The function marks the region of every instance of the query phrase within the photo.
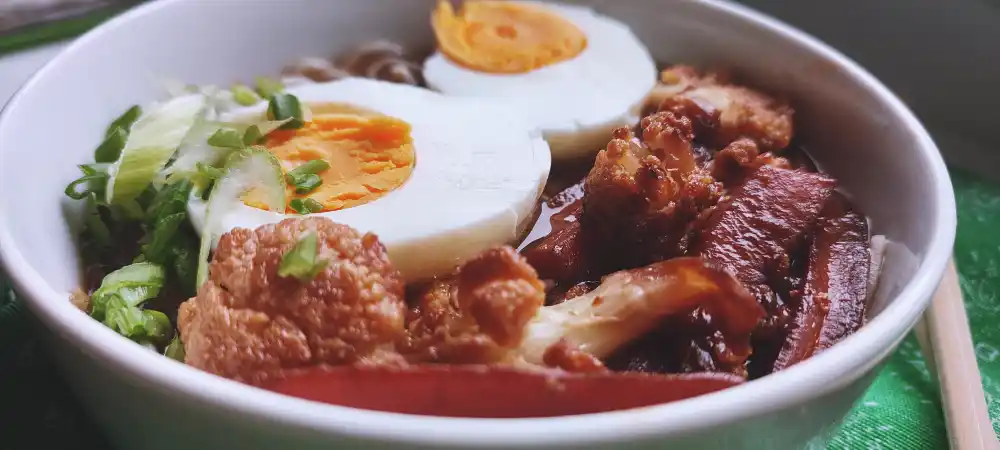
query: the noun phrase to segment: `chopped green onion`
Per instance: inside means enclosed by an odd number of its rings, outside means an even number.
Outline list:
[[[210,165],[199,162],[200,163],[196,163],[196,169],[199,174],[209,180],[216,180],[223,176],[224,172],[223,170]]]
[[[184,180],[168,185],[155,193],[146,210],[145,219],[146,223],[152,226],[156,226],[167,217],[180,213],[186,213],[186,208],[188,199],[193,188],[193,183],[188,180]]]
[[[97,148],[94,154],[95,162],[100,163],[111,163],[116,161],[119,157],[126,144],[128,136],[128,131],[121,127],[116,127],[108,131],[105,139]]]
[[[207,201],[202,229],[201,243],[198,256],[198,267],[195,286],[200,286],[208,276],[208,258],[211,247],[217,237],[218,217],[223,217],[231,207],[243,204],[242,196],[252,190],[259,195],[258,199],[271,211],[282,212],[287,207],[286,190],[280,162],[272,153],[255,146],[231,154],[227,159],[224,175],[216,181]]]
[[[75,180],[68,185],[64,191],[65,195],[75,200],[81,200],[96,192],[92,190],[94,185],[99,185],[107,182],[109,175],[106,173],[93,173],[95,174],[85,175]],[[84,185],[88,188],[82,191],[78,190],[79,185]]]
[[[167,346],[163,354],[169,358],[170,358],[180,362],[184,362],[185,358],[185,350],[179,334],[175,330],[174,336],[170,343]]]
[[[310,281],[326,267],[329,261],[327,260],[318,258],[318,239],[315,231],[310,231],[303,235],[292,249],[283,255],[278,268],[278,275],[282,277],[294,277],[304,282]]]
[[[264,138],[264,134],[261,132],[260,128],[256,125],[252,125],[248,127],[242,138],[242,143],[247,146],[257,144]]]
[[[128,265],[109,274],[102,281],[101,286],[91,295],[91,308],[90,315],[98,320],[103,320],[107,314],[111,302],[116,299],[131,307],[137,307],[146,301],[157,296],[164,284],[166,275],[164,269],[156,264],[145,262]]]
[[[234,101],[243,106],[251,106],[258,103],[261,99],[254,91],[244,84],[236,84],[231,89]]]
[[[268,118],[272,120],[281,120],[292,119],[280,127],[282,129],[296,129],[301,128],[304,124],[302,108],[298,98],[290,94],[279,93],[270,97],[269,105],[267,110]]]
[[[307,198],[303,199],[294,199],[290,201],[289,206],[294,210],[300,214],[309,214],[319,212],[323,210],[323,205],[317,201],[311,198]]]
[[[315,174],[309,174],[298,179],[294,185],[296,194],[306,194],[311,192],[320,186],[322,183],[321,177]]]
[[[324,159],[317,159],[315,160],[311,160],[303,164],[288,172],[286,176],[286,181],[290,184],[295,184],[295,180],[303,176],[311,174],[319,174],[329,169],[330,165]]]
[[[290,171],[285,175],[285,179],[288,184],[294,187],[297,193],[304,194],[312,191],[322,184],[322,180],[317,174],[329,169],[329,164],[325,161],[321,159],[312,160]]]
[[[96,249],[103,253],[104,250],[110,249],[113,243],[110,229],[101,216],[99,208],[99,202],[96,193],[90,193],[86,198],[86,207],[83,224],[84,225],[83,234],[84,240],[90,244],[96,246]]]
[[[172,259],[172,269],[177,278],[178,282],[184,291],[185,295],[192,296],[197,293],[196,278],[198,267],[198,243],[191,234],[180,234],[174,241],[178,243],[174,247],[170,248]]]
[[[106,131],[106,137],[110,137],[119,128],[127,134],[135,122],[138,120],[142,113],[142,108],[138,105],[134,105],[127,110],[110,124]]]
[[[281,81],[265,77],[258,77],[255,79],[256,83],[256,92],[263,98],[270,98],[275,95],[280,93],[284,90],[284,86]]]
[[[208,138],[207,143],[212,146],[216,147],[238,149],[244,148],[243,138],[237,130],[226,128],[219,128],[213,135]]]
[[[187,212],[180,212],[165,217],[155,224],[152,230],[150,241],[142,246],[142,256],[144,256],[145,260],[159,264],[163,264],[167,263],[172,255],[169,251],[174,244],[174,237],[178,232],[179,228],[187,219]]]

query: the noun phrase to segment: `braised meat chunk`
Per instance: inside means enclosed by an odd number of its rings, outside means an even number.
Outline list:
[[[793,134],[793,110],[788,104],[751,89],[731,84],[724,75],[712,72],[702,75],[689,66],[674,66],[661,73],[661,83],[651,94],[651,101],[658,111],[670,111],[691,119],[696,125],[697,139],[719,149],[742,137],[753,139],[764,152],[780,150],[788,146]]]
[[[788,266],[787,256],[802,239],[816,221],[824,204],[833,192],[835,180],[820,174],[781,169],[766,165],[761,167],[743,184],[717,206],[698,233],[690,253],[720,264],[732,271],[736,276],[755,296],[768,312],[771,323],[765,323],[764,327],[775,327],[788,314],[783,309],[783,302],[770,286],[770,282],[782,278]]]
[[[209,278],[201,287],[196,297],[184,303],[179,312],[178,325],[186,352],[185,361],[190,365],[215,374],[255,384],[285,369],[322,364],[342,364],[393,355],[394,343],[404,336],[404,281],[390,263],[384,248],[373,234],[361,235],[349,227],[318,218],[286,220],[252,230],[238,228],[224,235],[219,242],[209,269]],[[316,233],[318,256],[329,262],[311,281],[279,276],[278,270],[283,256],[307,233]]]
[[[864,323],[869,276],[871,269],[871,255],[868,225],[865,217],[853,211],[845,210],[847,202],[835,196],[828,204],[816,227],[808,258],[808,270],[804,283],[802,296],[795,310],[795,316],[775,364],[774,370],[780,370],[803,360],[835,344],[858,329]]]

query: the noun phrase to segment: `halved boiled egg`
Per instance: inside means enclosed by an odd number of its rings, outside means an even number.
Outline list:
[[[287,199],[311,200],[323,206],[317,214],[366,232],[374,232],[386,247],[392,262],[408,280],[419,280],[447,273],[460,263],[492,246],[518,242],[534,218],[537,201],[549,173],[550,155],[546,141],[506,108],[465,99],[449,97],[420,88],[366,79],[350,78],[332,82],[306,85],[289,89],[312,113],[301,128],[275,131],[266,138],[265,145],[286,174],[312,161],[323,160],[328,167],[317,172],[322,183],[305,193],[288,186]],[[236,227],[252,228],[284,219],[291,211],[264,210],[249,194],[242,203],[213,214],[211,230],[217,236]],[[233,112],[230,120],[243,122],[264,119],[265,106]],[[204,203],[193,202],[189,208],[195,226],[201,233],[206,225]]]
[[[449,1],[441,0],[432,15],[432,22],[439,50],[424,63],[424,75],[430,87],[446,94],[481,98],[507,105],[543,132],[550,145],[553,158],[562,159],[592,155],[607,144],[615,127],[635,124],[644,99],[656,84],[657,72],[655,64],[646,48],[625,24],[584,7],[519,1],[480,0],[464,2],[457,13]]]

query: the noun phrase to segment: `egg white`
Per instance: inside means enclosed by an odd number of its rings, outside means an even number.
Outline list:
[[[584,7],[526,2],[546,8],[575,24],[587,37],[587,47],[577,57],[522,74],[494,74],[474,71],[454,63],[439,51],[432,55],[424,64],[424,76],[429,86],[448,95],[477,97],[505,103],[541,131],[548,142],[554,159],[566,159],[594,154],[608,143],[614,127],[636,124],[643,101],[656,83],[657,71],[655,63],[644,45],[625,24]]]
[[[504,108],[465,99],[451,98],[420,88],[366,79],[353,78],[326,83],[311,84],[288,89],[304,103],[329,102],[349,103],[400,119],[410,124],[416,160],[413,172],[403,185],[370,203],[343,210],[314,214],[351,226],[361,232],[374,232],[386,247],[393,265],[409,280],[424,279],[449,272],[457,265],[492,246],[513,243],[523,222],[530,219],[548,176],[551,161],[548,145],[540,135]],[[217,235],[237,227],[252,228],[282,220],[291,216],[239,204],[213,221],[222,225],[213,233]],[[192,202],[189,208],[193,223],[200,233],[205,222],[203,203]],[[236,117],[263,116],[266,106],[232,113]]]

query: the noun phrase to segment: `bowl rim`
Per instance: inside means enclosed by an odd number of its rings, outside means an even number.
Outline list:
[[[158,355],[128,341],[82,313],[66,300],[66,293],[52,288],[26,261],[4,222],[0,220],[0,263],[32,311],[52,330],[93,358],[136,380],[146,382],[144,389],[167,390],[200,406],[265,421],[269,425],[316,434],[385,442],[467,448],[481,446],[523,447],[580,445],[634,441],[714,427],[787,408],[836,391],[848,385],[878,364],[903,338],[927,306],[950,257],[956,230],[955,200],[948,171],[932,138],[906,105],[870,73],[844,55],[798,29],[742,5],[716,0],[685,0],[703,8],[735,18],[793,43],[830,61],[889,110],[917,143],[916,154],[926,162],[931,172],[938,209],[932,223],[933,239],[913,278],[878,316],[832,349],[785,370],[739,386],[676,402],[629,410],[565,417],[520,419],[472,419],[417,416],[353,409],[285,396],[218,377]],[[0,111],[0,140],[7,133],[6,118],[17,113],[23,97],[48,73],[57,70],[62,58],[128,22],[188,0],[163,0],[144,4],[122,14],[79,38],[34,74]]]

